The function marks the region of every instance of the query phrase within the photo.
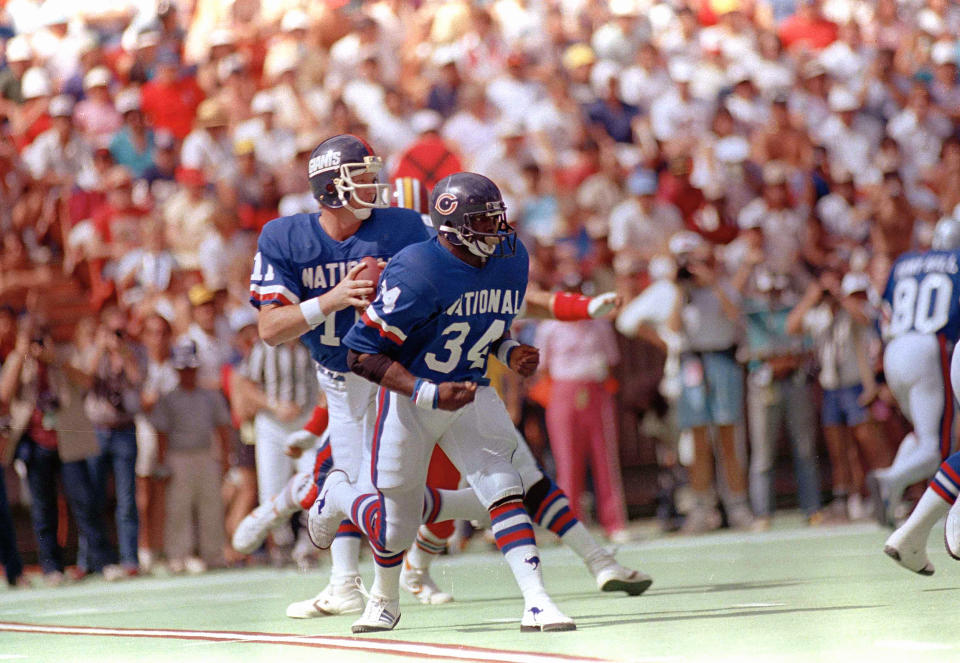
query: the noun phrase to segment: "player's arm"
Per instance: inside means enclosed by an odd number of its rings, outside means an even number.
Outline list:
[[[570,321],[592,319],[604,317],[616,309],[621,304],[621,299],[615,292],[609,292],[593,297],[567,292],[549,292],[532,285],[527,288],[524,300],[526,307],[526,317],[545,319],[555,319],[563,321]]]
[[[540,352],[538,348],[530,345],[520,343],[512,338],[508,332],[490,346],[490,352],[516,373],[523,377],[531,377],[537,370],[540,359]]]
[[[268,345],[274,346],[296,339],[323,323],[328,315],[351,306],[361,308],[365,306],[374,292],[374,285],[372,281],[355,278],[364,267],[364,263],[357,263],[334,288],[320,296],[303,301],[296,305],[285,305],[278,303],[261,306],[258,319],[258,328],[260,336]]]
[[[382,353],[372,354],[359,352],[348,349],[347,364],[351,371],[386,388],[410,398],[417,406],[425,409],[456,410],[473,401],[476,391],[476,384],[469,382],[447,382],[435,383],[415,376],[399,363]]]

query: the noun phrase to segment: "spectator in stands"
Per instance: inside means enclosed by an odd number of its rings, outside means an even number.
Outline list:
[[[860,460],[861,453],[870,469],[884,468],[885,453],[871,424],[869,411],[864,406],[875,398],[877,388],[867,354],[873,328],[867,302],[854,294],[864,293],[870,283],[865,274],[851,272],[840,279],[835,272],[825,271],[817,280],[811,281],[806,293],[787,318],[786,331],[791,334],[807,333],[813,339],[819,367],[819,381],[823,390],[822,423],[831,465],[833,502],[829,506],[829,516],[840,519],[855,518],[863,511],[858,503],[864,484]]]
[[[113,474],[116,497],[116,521],[120,567],[116,577],[133,576],[139,574],[138,555],[138,516],[135,498],[135,467],[137,454],[135,416],[140,409],[140,391],[145,374],[145,362],[136,346],[127,334],[127,318],[121,309],[107,306],[103,312],[86,368],[93,380],[92,388],[85,401],[85,410],[96,431],[100,454],[92,462],[94,484],[97,490],[97,505],[101,511],[106,504],[107,476]]]
[[[196,344],[188,339],[176,343],[171,356],[171,364],[177,370],[179,386],[160,396],[149,417],[159,434],[159,460],[170,467],[170,480],[167,486],[166,515],[164,534],[165,550],[170,570],[175,573],[201,573],[209,568],[223,566],[224,528],[224,512],[220,489],[221,479],[231,441],[230,417],[226,402],[218,390],[201,388],[198,381],[199,361]]]
[[[47,585],[56,586],[65,580],[63,552],[58,542],[58,474],[62,479],[63,489],[78,529],[83,551],[80,562],[80,576],[91,571],[108,573],[109,550],[105,533],[96,506],[93,484],[85,458],[95,452],[80,433],[84,424],[76,415],[81,402],[79,396],[89,384],[90,376],[71,364],[53,344],[49,329],[36,312],[21,318],[15,350],[8,356],[0,376],[0,403],[9,407],[13,417],[11,443],[17,444],[16,456],[26,464],[32,502],[31,512],[41,566]],[[71,388],[72,381],[80,388]]]
[[[216,206],[213,199],[206,190],[207,180],[201,169],[179,167],[176,172],[176,180],[179,186],[166,201],[161,211],[164,222],[167,241],[180,268],[186,270],[199,268],[198,242],[210,231],[212,218]]]
[[[192,76],[181,74],[179,54],[161,50],[156,57],[154,77],[142,86],[142,107],[150,125],[155,129],[165,129],[171,132],[178,141],[182,141],[192,129],[196,112],[205,95]]]
[[[163,532],[165,524],[165,494],[170,475],[169,465],[161,464],[158,434],[149,417],[161,396],[170,392],[178,385],[178,375],[170,356],[172,333],[170,322],[155,312],[144,320],[140,337],[147,359],[146,372],[141,393],[142,410],[135,418],[137,442],[136,483],[136,498],[140,522],[138,558],[142,572],[150,573],[163,549]]]
[[[230,334],[228,323],[218,312],[215,300],[216,292],[202,283],[192,285],[188,293],[189,302],[191,307],[191,322],[185,334],[179,338],[177,342],[189,340],[194,342],[199,363],[197,374],[198,383],[202,388],[216,390],[220,388],[222,367],[229,363],[231,355]]]
[[[148,127],[141,107],[140,92],[132,88],[119,92],[115,101],[117,112],[121,115],[123,124],[113,135],[109,144],[110,151],[116,163],[125,167],[138,179],[144,176],[153,164],[154,142],[154,131]]]
[[[572,509],[578,518],[582,518],[584,484],[588,463],[591,470],[597,506],[597,517],[607,536],[614,542],[624,542],[630,538],[626,528],[626,512],[619,458],[619,449],[614,397],[607,384],[613,367],[620,360],[611,322],[606,319],[575,322],[544,321],[537,326],[535,344],[541,351],[541,367],[551,378],[550,399],[546,408],[546,419],[550,445],[557,470],[556,476],[558,484],[568,495]]]
[[[10,509],[4,477],[6,469],[6,461],[0,464],[0,562],[3,566],[8,586],[12,588],[26,585],[27,581],[23,574],[23,563],[18,551],[15,528]],[[5,446],[0,451],[5,454],[7,449],[13,446],[8,437],[2,441]]]
[[[700,533],[716,529],[722,524],[716,508],[718,493],[723,502],[730,526],[741,530],[753,526],[753,517],[749,507],[744,462],[738,451],[736,427],[743,423],[743,373],[735,358],[740,318],[739,295],[718,272],[710,246],[697,234],[685,230],[672,236],[669,246],[678,266],[676,277],[678,298],[671,308],[667,326],[682,339],[683,347],[679,365],[681,389],[678,405],[678,428],[692,432],[694,446],[690,477],[694,503],[683,525],[684,533]],[[723,472],[719,491],[714,492],[714,475]]]

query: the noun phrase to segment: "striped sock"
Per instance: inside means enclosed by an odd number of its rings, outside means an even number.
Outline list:
[[[949,505],[953,505],[960,493],[960,452],[951,455],[940,465],[937,472],[929,485],[929,489],[933,490],[939,496]]]
[[[599,545],[595,539],[575,516],[570,508],[568,498],[549,476],[544,474],[524,495],[524,506],[535,523],[561,537],[562,542],[569,547],[592,569],[595,564],[608,561],[610,554]]]
[[[446,548],[446,540],[453,532],[453,522],[447,520],[444,524],[420,525],[415,543],[407,553],[407,560],[412,567],[419,569],[428,569],[435,558],[444,552]],[[440,537],[435,531],[440,526],[442,534],[449,532]]]
[[[490,513],[492,523],[491,527],[497,545],[511,569],[526,602],[535,600],[545,594],[540,566],[540,559],[531,522],[519,498],[515,498],[491,508]]]
[[[946,515],[960,493],[960,453],[956,453],[947,458],[940,466],[937,472],[908,518],[895,533],[892,538],[899,536],[902,541],[918,541],[925,548],[930,532],[939,519]]]

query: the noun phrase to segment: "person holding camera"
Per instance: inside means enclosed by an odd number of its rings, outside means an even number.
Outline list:
[[[85,400],[85,411],[94,426],[100,453],[91,463],[99,507],[101,511],[106,501],[107,474],[113,472],[116,496],[116,520],[119,554],[119,568],[112,566],[107,578],[112,580],[139,574],[138,551],[139,521],[135,496],[135,470],[137,451],[135,417],[141,406],[140,390],[145,376],[145,362],[136,344],[130,340],[126,331],[127,317],[118,307],[104,309],[88,361],[88,369],[93,378],[92,387]]]
[[[670,238],[669,247],[677,265],[677,298],[667,322],[668,327],[681,338],[680,373],[681,392],[678,402],[678,425],[681,430],[689,430],[693,436],[694,454],[690,472],[690,485],[694,495],[694,503],[682,528],[684,533],[700,533],[719,528],[721,522],[714,489],[714,454],[725,479],[720,492],[731,528],[744,529],[751,527],[754,521],[747,499],[747,484],[743,462],[737,453],[736,428],[743,420],[743,373],[735,358],[740,313],[737,294],[718,274],[711,246],[699,234],[684,230]]]
[[[859,501],[865,477],[859,463],[859,453],[863,455],[871,469],[882,467],[885,459],[883,445],[874,431],[866,404],[876,396],[876,386],[867,355],[873,329],[866,296],[869,281],[866,274],[848,273],[841,278],[836,272],[824,271],[818,279],[810,283],[804,296],[786,319],[786,331],[791,334],[806,333],[813,339],[819,367],[818,379],[823,390],[821,419],[831,465],[833,501],[828,509],[832,517],[845,521],[850,515],[848,500]]]
[[[81,550],[78,575],[102,571],[107,564],[109,550],[104,529],[97,513],[93,484],[84,458],[93,451],[77,434],[77,427],[88,427],[76,423],[80,406],[78,394],[90,384],[89,376],[66,361],[54,346],[49,330],[39,317],[29,313],[20,320],[16,344],[0,371],[0,403],[9,407],[13,417],[11,443],[16,445],[16,456],[25,463],[31,496],[31,515],[38,546],[39,561],[47,583],[54,586],[64,582],[63,552],[57,541],[58,520],[57,493],[58,473],[61,477],[67,502],[76,521]]]

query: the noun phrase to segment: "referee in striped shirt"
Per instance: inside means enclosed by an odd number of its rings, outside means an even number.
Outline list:
[[[259,502],[265,503],[282,490],[287,481],[295,472],[311,472],[312,458],[307,454],[295,460],[285,454],[287,437],[302,429],[308,420],[317,401],[319,387],[316,376],[316,367],[306,347],[295,340],[273,347],[260,340],[254,345],[241,373],[261,392],[265,406],[258,411],[254,418],[256,448],[255,453]],[[287,522],[271,531],[274,545],[284,547],[293,545],[293,532]]]

